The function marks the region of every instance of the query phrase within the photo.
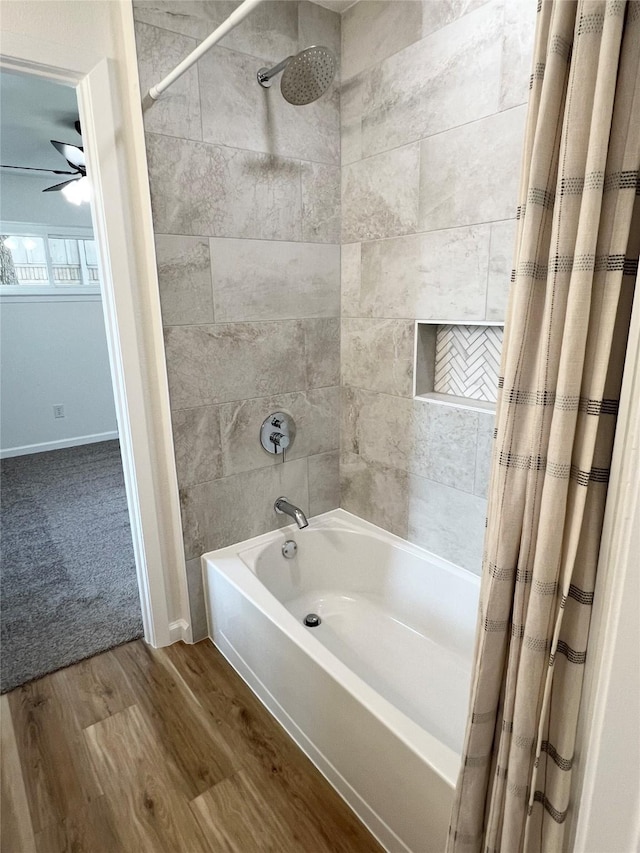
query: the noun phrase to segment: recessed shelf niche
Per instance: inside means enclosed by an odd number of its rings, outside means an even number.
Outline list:
[[[497,388],[504,324],[486,321],[481,322],[433,320],[416,322],[415,397],[437,403],[494,413],[497,393]]]

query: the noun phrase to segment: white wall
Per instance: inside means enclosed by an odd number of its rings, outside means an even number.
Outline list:
[[[42,451],[117,437],[117,426],[100,296],[52,297],[3,297],[0,307],[0,355],[2,366],[0,373],[0,444],[2,457]],[[54,418],[53,405],[65,406],[65,418]]]
[[[7,296],[0,293],[0,457],[51,450],[117,437],[117,425],[101,300],[101,296]],[[56,182],[56,176],[3,172],[0,178],[0,222],[21,222],[62,227],[91,227],[91,210],[88,204],[77,206],[68,202],[61,193],[43,193],[42,189]],[[65,418],[53,419],[53,404],[65,405]]]
[[[7,222],[23,222],[70,227],[92,227],[90,207],[86,204],[78,206],[68,202],[60,192],[43,193],[42,190],[64,180],[64,176],[46,175],[37,176],[21,173],[11,173],[3,171],[0,177],[0,220]]]
[[[117,38],[112,24],[110,0],[30,0],[2,0],[2,31],[28,36],[60,45],[76,52],[82,58],[91,57],[96,63],[102,56],[115,56]]]
[[[113,437],[118,434],[101,301],[100,297],[83,297],[76,300],[28,297],[18,300],[4,296],[0,298],[0,320],[2,368],[0,372],[0,455],[5,456],[79,443],[93,436]],[[51,42],[61,46],[60,55],[64,57],[64,47],[91,56],[86,64],[94,64],[103,56],[114,56],[116,41],[110,3],[81,0],[9,0],[3,2],[1,31]],[[0,220],[63,226],[92,226],[89,205],[75,206],[65,201],[60,193],[42,194],[41,189],[54,183],[56,176],[2,173],[1,180]],[[64,404],[66,417],[62,419],[53,419],[52,404]]]

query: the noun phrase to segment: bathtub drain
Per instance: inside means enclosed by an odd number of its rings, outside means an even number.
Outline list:
[[[316,613],[310,613],[305,616],[303,621],[306,627],[318,627],[321,623],[321,619]]]

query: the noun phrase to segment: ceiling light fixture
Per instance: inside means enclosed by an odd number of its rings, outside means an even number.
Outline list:
[[[79,179],[71,181],[62,187],[61,191],[66,200],[76,205],[80,205],[91,200],[91,186],[88,178],[85,176]]]

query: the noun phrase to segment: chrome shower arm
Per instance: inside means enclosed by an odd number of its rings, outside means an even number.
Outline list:
[[[269,69],[265,68],[258,69],[257,76],[258,81],[263,87],[268,88],[271,84],[271,79],[286,68],[286,67],[293,57],[293,55],[290,55],[276,65]]]

